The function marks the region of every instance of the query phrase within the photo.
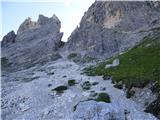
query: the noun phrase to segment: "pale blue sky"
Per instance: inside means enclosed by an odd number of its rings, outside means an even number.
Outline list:
[[[62,40],[65,41],[66,41],[69,36],[79,23],[84,13],[94,1],[95,0],[44,0],[28,0],[27,2],[22,0],[21,1],[21,2],[17,0],[3,0],[1,3],[1,10],[2,14],[1,18],[2,30],[1,40],[4,35],[6,35],[9,31],[14,30],[16,33],[19,26],[27,17],[31,17],[33,21],[36,21],[38,19],[38,15],[41,14],[46,15],[44,16],[50,17],[54,14],[60,19],[62,28],[61,29],[62,32],[64,32],[64,36]]]

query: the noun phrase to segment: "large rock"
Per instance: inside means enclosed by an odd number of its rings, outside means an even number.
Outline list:
[[[110,104],[102,103],[104,102],[100,103],[93,101],[88,101],[86,102],[82,102],[77,105],[76,110],[73,116],[74,119],[83,120],[87,120],[85,119],[90,120],[125,120],[125,116],[126,117],[124,113],[124,110],[121,110],[121,109]]]
[[[72,51],[83,54],[86,54],[92,57],[102,57],[108,58],[114,55],[116,55],[134,46],[140,42],[144,36],[146,36],[152,28],[160,26],[160,2],[138,2],[116,1],[106,1],[108,2],[100,1],[96,1],[88,10],[81,19],[80,26],[75,29],[69,38],[65,48],[70,51],[68,52]]]
[[[107,68],[105,69],[113,67],[118,66],[120,62],[119,63],[119,59],[114,59],[116,60],[113,60],[112,64],[108,64],[104,67]]]
[[[2,57],[6,59],[11,63],[10,69],[10,71],[12,67],[15,70],[23,69],[31,67],[37,64],[37,63],[42,64],[53,59],[55,60],[55,56],[59,56],[57,51],[62,44],[61,39],[63,35],[60,31],[61,24],[58,18],[54,15],[50,18],[46,17],[40,14],[37,22],[33,22],[30,18],[27,18],[20,26],[17,32],[17,35],[14,34],[14,32],[9,33],[3,38],[2,43]]]
[[[131,106],[125,105],[125,103],[121,104],[116,102],[106,103],[102,102],[98,102],[91,100],[89,101],[85,101],[81,102],[75,107],[75,111],[73,115],[73,119],[75,120],[79,119],[77,120],[157,120],[157,119],[149,114],[139,110],[134,108]]]

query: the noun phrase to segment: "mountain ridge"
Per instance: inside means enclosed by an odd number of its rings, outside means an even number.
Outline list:
[[[39,62],[40,63],[44,63],[54,59],[56,59],[56,57],[60,57],[60,56],[57,51],[60,47],[62,44],[61,37],[62,39],[63,34],[60,30],[61,24],[58,18],[54,15],[50,18],[46,17],[40,14],[37,22],[33,22],[30,18],[27,18],[20,26],[16,35],[13,31],[8,34],[3,38],[2,43],[2,57],[8,58],[12,65],[8,67],[13,68],[13,70],[24,69],[32,66]]]

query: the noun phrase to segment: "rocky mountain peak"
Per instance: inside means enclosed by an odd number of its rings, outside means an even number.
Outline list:
[[[40,13],[37,23],[39,25],[43,25],[55,23],[55,24],[60,25],[61,24],[59,20],[56,15],[54,15],[50,18],[47,17],[41,14]]]
[[[27,67],[31,67],[37,63],[50,61],[50,60],[60,56],[57,52],[60,47],[62,44],[61,39],[63,35],[64,34],[60,32],[61,23],[59,19],[54,15],[50,18],[46,17],[42,15],[39,15],[37,22],[31,20],[31,18],[27,18],[20,26],[17,32],[17,35],[12,31],[5,36],[2,41],[2,57],[8,58],[11,63],[13,68],[19,65],[18,69],[23,69]]]
[[[32,21],[30,17],[29,17],[26,19],[25,20],[20,26],[17,32],[17,34],[19,34],[23,32],[24,31],[31,29],[35,29],[36,28],[46,26],[44,25],[53,26],[59,28],[61,27],[61,23],[57,17],[58,16],[54,15],[50,18],[47,17],[41,14],[40,13],[37,21]]]
[[[20,26],[17,32],[17,34],[19,34],[24,31],[29,29],[34,28],[37,26],[37,23],[33,21],[32,21],[30,17],[29,17],[26,19],[25,20]]]

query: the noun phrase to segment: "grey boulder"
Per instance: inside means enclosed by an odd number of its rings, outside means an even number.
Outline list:
[[[74,119],[83,120],[87,119],[88,120],[125,120],[125,116],[124,111],[123,111],[119,108],[109,103],[98,102],[92,101],[84,101],[86,102],[82,102],[77,105],[76,110],[74,113],[73,118]]]

